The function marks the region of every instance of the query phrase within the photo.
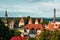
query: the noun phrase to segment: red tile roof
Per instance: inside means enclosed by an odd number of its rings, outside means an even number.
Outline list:
[[[25,29],[29,29],[29,30],[33,28],[36,30],[37,29],[41,29],[42,31],[43,27],[41,24],[26,24],[28,25],[24,26]]]
[[[48,30],[54,30],[54,24],[50,23],[48,25]]]
[[[50,23],[46,26],[49,27],[45,29],[52,30],[52,31],[55,30],[60,30],[60,24],[56,23]],[[56,28],[56,26],[57,26],[57,27]]]

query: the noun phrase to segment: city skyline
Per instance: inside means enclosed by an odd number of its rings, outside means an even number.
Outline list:
[[[7,8],[8,16],[11,17],[25,17],[23,16],[27,17],[25,16],[38,17],[49,17],[47,18],[52,17],[53,17],[54,13],[54,8],[56,8],[56,17],[60,17],[60,7],[59,9],[60,5],[60,0],[0,0],[0,17],[4,17],[4,14],[6,13],[4,13]]]

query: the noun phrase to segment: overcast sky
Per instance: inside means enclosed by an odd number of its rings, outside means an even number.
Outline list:
[[[0,0],[0,17],[4,17],[4,12],[7,8],[8,14],[8,16],[11,17],[21,17],[22,15],[22,17],[26,16],[37,17],[53,17],[53,9],[56,8],[56,16],[59,17],[60,17],[60,0]]]

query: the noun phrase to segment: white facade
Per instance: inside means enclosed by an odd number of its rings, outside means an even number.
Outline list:
[[[41,31],[42,30],[37,30],[37,35],[40,35]]]
[[[23,25],[25,24],[20,22],[19,24],[19,28],[22,24]]]
[[[32,19],[30,18],[28,22],[28,24],[32,24]]]
[[[24,25],[24,19],[22,17],[19,22],[19,27],[22,25]]]
[[[38,22],[35,22],[35,24],[38,24]]]

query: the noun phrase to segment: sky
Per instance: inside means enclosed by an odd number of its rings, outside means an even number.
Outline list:
[[[28,16],[35,17],[49,17],[47,18],[52,17],[53,17],[54,11],[53,13],[55,7],[56,9],[56,17],[60,17],[60,0],[0,0],[0,17],[4,17],[5,11],[7,8],[8,17],[24,17]]]

